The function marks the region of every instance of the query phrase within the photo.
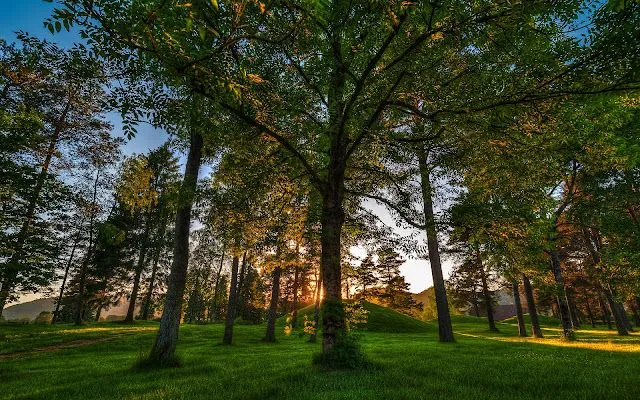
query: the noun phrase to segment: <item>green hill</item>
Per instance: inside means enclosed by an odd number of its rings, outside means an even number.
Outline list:
[[[368,323],[360,329],[375,332],[398,333],[410,333],[437,332],[436,328],[430,324],[401,313],[389,308],[368,302],[363,302],[363,306],[368,312]],[[312,320],[314,311],[314,306],[310,305],[298,311],[299,321],[302,321],[305,314]],[[284,316],[280,321],[280,325],[284,327],[285,321]]]

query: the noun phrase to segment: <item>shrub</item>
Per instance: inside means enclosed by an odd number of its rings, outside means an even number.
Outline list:
[[[347,334],[340,337],[330,350],[319,354],[315,355],[313,360],[313,364],[328,369],[359,369],[367,366],[368,362],[361,348],[359,341],[359,337],[353,334]]]
[[[39,315],[32,321],[36,324],[47,324],[45,325],[51,324],[53,318],[53,314],[51,312],[47,311],[43,311],[39,313]]]

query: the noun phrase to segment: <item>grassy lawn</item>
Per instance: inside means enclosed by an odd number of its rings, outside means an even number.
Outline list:
[[[98,323],[79,328],[68,326],[0,326],[0,399],[386,399],[512,399],[516,398],[531,399],[637,399],[640,392],[640,334],[619,340],[611,331],[589,328],[579,332],[577,342],[568,344],[558,340],[558,327],[551,321],[544,331],[548,338],[537,340],[516,338],[517,328],[511,320],[499,325],[500,333],[489,333],[484,319],[454,316],[457,344],[438,343],[436,325],[402,319],[384,309],[370,311],[370,331],[361,331],[362,345],[374,365],[368,370],[325,372],[316,369],[309,364],[313,353],[320,350],[319,344],[310,344],[296,334],[286,337],[282,333],[277,344],[263,343],[264,326],[236,326],[233,346],[220,346],[223,325],[186,325],[181,328],[179,351],[185,365],[179,368],[160,370],[136,370],[131,367],[150,347],[156,327],[156,323],[137,323],[133,326],[114,323]],[[388,331],[391,323],[412,325],[413,333],[404,326]]]

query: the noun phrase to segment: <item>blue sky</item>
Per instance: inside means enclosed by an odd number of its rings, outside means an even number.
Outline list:
[[[71,47],[74,42],[81,41],[78,33],[73,31],[69,32],[63,30],[59,33],[53,34],[43,27],[43,22],[52,12],[56,5],[42,0],[0,0],[0,37],[10,42],[16,41],[15,32],[22,30],[36,37],[52,41],[64,47]],[[155,129],[147,125],[139,125],[137,136],[127,143],[124,148],[125,154],[143,153],[162,144],[169,137],[164,131]],[[107,115],[107,119],[114,125],[114,136],[122,136],[121,119],[117,113],[113,112]]]

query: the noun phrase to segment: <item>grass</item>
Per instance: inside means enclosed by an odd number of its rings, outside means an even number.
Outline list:
[[[559,328],[553,323],[544,326],[545,340],[518,339],[516,325],[510,321],[499,323],[500,333],[489,333],[485,319],[459,316],[453,317],[457,342],[452,344],[438,343],[436,326],[431,323],[419,323],[385,308],[369,307],[370,327],[361,333],[361,345],[375,367],[360,371],[321,371],[311,365],[312,356],[320,350],[320,344],[310,344],[297,335],[284,336],[280,328],[277,344],[263,343],[264,326],[236,326],[233,346],[220,345],[223,325],[186,325],[181,327],[179,349],[183,367],[163,370],[134,369],[135,362],[150,348],[156,327],[155,323],[137,323],[132,326],[112,323],[94,324],[78,328],[71,326],[0,326],[0,399],[359,399],[538,399],[637,398],[640,369],[640,334],[621,339],[605,329],[578,330],[578,339],[571,348],[559,341]],[[387,325],[396,323],[405,333],[389,333]],[[419,327],[408,333],[407,326]]]

